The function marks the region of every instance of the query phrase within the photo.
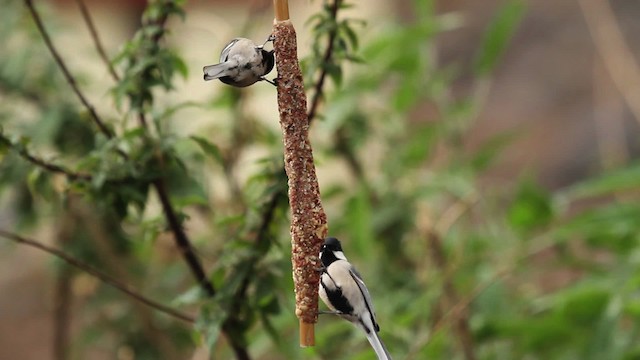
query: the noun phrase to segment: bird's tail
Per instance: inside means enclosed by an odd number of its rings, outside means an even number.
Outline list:
[[[392,360],[390,355],[385,346],[379,337],[377,331],[371,331],[366,335],[367,339],[373,348],[379,360]]]
[[[221,77],[226,76],[226,71],[228,67],[227,67],[225,63],[221,63],[213,65],[205,66],[204,66],[203,70],[204,74],[204,80],[208,81],[209,80],[217,79]]]

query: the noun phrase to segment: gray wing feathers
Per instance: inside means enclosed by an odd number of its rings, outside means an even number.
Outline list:
[[[232,40],[223,48],[221,52],[220,59],[219,58],[220,63],[222,63],[228,60],[229,54],[232,47],[234,45],[243,38],[236,38]]]
[[[365,300],[366,306],[371,315],[373,324],[377,328],[375,329],[377,332],[378,328],[377,322],[375,318],[375,313],[372,302],[370,294],[364,282],[358,272],[352,267],[349,273],[356,283]]]

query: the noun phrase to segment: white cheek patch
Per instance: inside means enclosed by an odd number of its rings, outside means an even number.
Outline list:
[[[344,260],[347,261],[346,257],[342,251],[335,251],[334,254],[336,258],[340,260]]]

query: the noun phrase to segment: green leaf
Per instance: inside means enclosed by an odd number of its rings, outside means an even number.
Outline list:
[[[340,24],[340,28],[344,34],[344,35],[349,41],[350,46],[353,50],[357,50],[359,46],[358,36],[355,31],[354,31],[350,25],[350,21],[346,20]]]
[[[213,159],[220,164],[223,164],[223,159],[220,151],[217,146],[206,139],[195,135],[189,137],[196,142],[202,149],[205,153],[205,154],[209,156]]]
[[[43,179],[44,175],[45,175],[41,169],[36,166],[29,174],[27,178],[27,184],[30,191],[33,195],[43,195],[43,185],[44,187]]]
[[[342,68],[338,65],[334,63],[330,62],[328,63],[324,63],[323,65],[327,73],[331,78],[333,80],[335,84],[339,86],[342,82],[343,75]]]
[[[495,136],[485,143],[477,150],[473,152],[473,156],[470,163],[474,171],[478,172],[487,169],[502,152],[503,149],[512,142],[515,134],[506,132]]]
[[[206,346],[209,350],[213,351],[219,339],[221,332],[223,323],[224,323],[228,316],[227,312],[220,308],[220,306],[214,303],[211,303],[201,307],[200,315],[196,322],[196,328],[200,330],[201,333],[204,333]]]
[[[638,189],[640,186],[640,163],[631,164],[623,168],[606,173],[596,177],[585,180],[577,184],[562,192],[561,196],[573,201],[583,198],[608,195],[623,191]]]
[[[366,257],[371,252],[372,246],[372,241],[375,237],[372,230],[372,216],[371,205],[369,199],[369,195],[365,189],[361,187],[354,197],[350,199],[347,205],[345,215],[349,224],[349,228],[350,234],[349,239],[356,245],[355,247],[359,254]]]
[[[638,246],[640,239],[640,205],[633,202],[627,203],[616,203],[602,206],[591,209],[577,215],[566,224],[556,229],[555,235],[564,238],[574,238],[578,236],[584,237],[588,245],[597,248],[612,250],[617,252],[621,255],[625,255]]]
[[[402,150],[400,158],[403,166],[411,167],[420,165],[431,155],[431,151],[436,142],[436,140],[438,133],[438,129],[436,125],[432,123],[428,123],[416,129],[412,129],[410,138],[400,144]]]
[[[182,169],[175,166],[167,176],[167,185],[173,204],[179,208],[185,207],[191,205],[207,205],[209,200],[207,194],[201,184]]]
[[[600,318],[608,303],[610,298],[610,294],[608,290],[590,286],[569,293],[564,300],[561,312],[569,321],[577,326],[590,326]]]
[[[526,6],[522,0],[511,0],[502,7],[488,28],[484,35],[484,40],[475,64],[475,71],[478,76],[487,76],[492,72],[498,61],[504,52],[518,25],[525,11]]]
[[[188,76],[188,67],[185,61],[180,57],[175,54],[173,54],[172,60],[172,64],[175,69],[177,69],[178,73],[184,78],[186,79]]]
[[[530,180],[525,180],[520,185],[515,198],[508,211],[508,218],[509,222],[515,229],[526,232],[538,227],[545,225],[550,222],[553,217],[553,211],[550,194],[547,191]]]
[[[178,307],[183,307],[181,306],[196,304],[206,299],[205,295],[201,286],[194,286],[171,301],[171,306]]]

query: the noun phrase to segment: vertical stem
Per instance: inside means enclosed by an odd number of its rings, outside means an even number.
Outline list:
[[[53,360],[68,360],[68,355],[70,332],[72,295],[71,292],[71,283],[73,275],[70,267],[63,265],[58,271],[56,275],[55,286],[54,309],[54,318]]]
[[[446,276],[447,260],[440,236],[433,231],[429,231],[427,235],[428,244],[431,250],[432,258],[434,263],[439,269],[445,278],[443,284],[444,296],[447,307],[452,307],[459,302],[459,296],[451,279]],[[460,309],[461,313],[454,321],[454,330],[457,334],[462,349],[466,360],[476,360],[473,341],[473,337],[469,325],[466,309]]]

